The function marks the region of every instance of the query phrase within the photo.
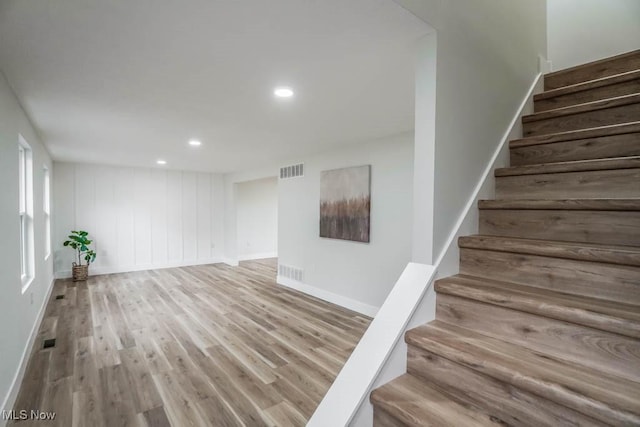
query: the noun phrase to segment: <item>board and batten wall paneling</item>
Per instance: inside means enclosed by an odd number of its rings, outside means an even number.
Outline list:
[[[98,257],[91,270],[93,274],[117,272],[215,262],[219,261],[217,255],[222,249],[222,212],[221,199],[222,177],[216,174],[66,163],[56,163],[53,181],[54,189],[54,246],[56,273],[59,277],[69,276],[74,256],[72,249],[61,247],[70,229],[86,229],[93,237]]]
[[[194,261],[197,259],[197,214],[196,210],[197,204],[197,175],[192,172],[185,172],[183,175],[182,197],[183,233],[183,256],[185,260]]]
[[[151,252],[151,201],[150,192],[151,188],[150,171],[143,169],[134,171],[134,196],[133,200],[134,204],[134,213],[135,259],[136,265],[152,265]]]
[[[103,190],[95,192],[95,231],[97,235],[103,236],[100,243],[101,256],[97,261],[96,266],[104,266],[117,265],[117,261],[116,257],[118,253],[117,221],[110,219],[117,218],[117,207],[114,202],[115,198],[115,185],[112,184],[114,178],[111,170],[106,168],[97,168],[95,171],[95,188]]]
[[[115,189],[114,194],[118,195],[118,201],[113,200],[118,213],[117,218],[117,261],[117,265],[122,266],[135,265],[135,239],[133,231],[134,229],[134,219],[132,206],[134,194],[133,180],[134,176],[134,171],[130,169],[119,170],[115,169],[114,172]]]
[[[205,260],[211,258],[212,249],[211,232],[212,234],[211,217],[211,195],[212,191],[211,182],[211,174],[198,173],[197,178],[197,191],[196,198],[197,208],[196,212],[197,216],[196,224],[197,234],[197,260]]]
[[[167,198],[173,202],[167,204],[167,222],[173,226],[167,228],[168,252],[168,256],[169,262],[176,262],[183,259],[182,230],[182,203],[173,203],[182,199],[182,172],[169,171],[167,175]]]
[[[151,199],[150,203],[151,209],[151,240],[152,260],[156,263],[168,263],[168,224],[167,220],[168,214],[168,208],[167,203],[168,193],[167,172],[160,170],[151,170],[151,177],[150,190]]]

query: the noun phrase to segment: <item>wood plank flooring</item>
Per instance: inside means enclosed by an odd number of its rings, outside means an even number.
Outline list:
[[[238,268],[219,264],[96,276],[86,282],[56,281],[15,406],[16,411],[25,410],[56,411],[55,421],[14,421],[15,425],[64,426],[303,426],[314,411],[370,322],[369,318],[275,284],[276,259],[242,262]],[[42,350],[43,339],[56,338],[56,347]]]

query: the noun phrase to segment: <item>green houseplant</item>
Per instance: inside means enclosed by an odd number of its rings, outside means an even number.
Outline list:
[[[77,252],[78,262],[73,262],[72,267],[72,275],[73,281],[80,281],[87,280],[88,276],[88,268],[91,263],[95,261],[97,253],[88,246],[93,242],[88,237],[88,232],[82,230],[78,231],[73,230],[68,237],[69,239],[63,243],[64,246],[73,248]],[[83,258],[86,264],[82,263]]]

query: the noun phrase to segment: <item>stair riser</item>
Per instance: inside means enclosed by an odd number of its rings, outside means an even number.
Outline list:
[[[539,120],[523,122],[523,135],[526,137],[570,131],[602,126],[618,124],[631,122],[637,120],[640,115],[640,103],[629,104],[568,115]]]
[[[570,294],[593,297],[630,304],[640,304],[640,268],[636,267],[547,257],[542,256],[472,249],[460,248],[460,273],[484,278],[543,288]]]
[[[637,368],[640,363],[640,342],[623,336],[531,314],[443,294],[438,294],[436,304],[436,319],[445,322],[482,333],[489,336],[512,342],[535,351],[539,351],[569,362],[588,366],[636,381],[640,381],[640,372]]]
[[[640,133],[625,134],[594,138],[520,147],[510,149],[510,156],[511,166],[519,166],[558,162],[586,160],[632,156],[640,156]]]
[[[374,409],[373,414],[374,412],[373,427],[407,427],[407,425],[398,420],[376,405],[374,403]]]
[[[627,81],[568,94],[536,100],[534,102],[534,111],[539,112],[591,102],[621,96],[628,95],[636,93],[640,93],[640,79],[636,79]]]
[[[410,374],[436,384],[444,390],[451,389],[458,393],[463,394],[467,399],[483,408],[491,415],[504,421],[510,425],[516,425],[536,427],[543,425],[584,426],[602,426],[605,425],[583,414],[524,390],[481,373],[472,367],[483,366],[480,360],[477,364],[471,363],[467,365],[454,362],[438,355],[410,345],[408,349],[408,362],[407,370]]]
[[[480,234],[523,238],[618,245],[637,245],[640,241],[640,211],[590,211],[568,210],[549,210],[481,209],[480,213],[479,230]]]
[[[635,198],[640,197],[640,168],[621,169],[559,173],[524,175],[496,177],[496,199],[560,199],[583,198]]]
[[[625,318],[624,310],[620,311],[610,310],[611,306],[605,307],[600,311],[593,305],[571,305],[567,307],[565,303],[570,297],[564,295],[558,296],[562,301],[548,298],[544,295],[538,295],[529,292],[543,292],[527,286],[528,293],[512,292],[512,285],[500,282],[494,282],[489,279],[485,282],[500,284],[491,288],[484,287],[482,279],[475,278],[468,280],[460,276],[456,279],[448,278],[435,281],[435,289],[437,293],[471,300],[475,302],[489,304],[517,311],[571,323],[621,335],[631,338],[640,339],[640,319],[631,319]]]
[[[566,86],[584,82],[640,69],[640,50],[627,55],[610,59],[604,62],[582,66],[577,68],[550,74],[544,77],[544,84],[545,90],[551,90]]]

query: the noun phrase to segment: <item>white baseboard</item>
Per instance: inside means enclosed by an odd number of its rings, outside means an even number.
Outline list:
[[[265,252],[263,253],[257,253],[241,255],[238,257],[238,261],[254,260],[263,259],[273,258],[277,258],[278,255],[277,252]]]
[[[234,267],[239,265],[239,260],[237,259],[235,259],[223,257],[221,260],[221,262],[230,266]]]
[[[278,275],[277,278],[277,283],[283,286],[288,287],[337,305],[370,317],[374,317],[378,311],[379,307],[374,306],[340,295],[336,294],[314,286]]]
[[[0,408],[3,412],[11,410],[15,404],[19,390],[23,380],[26,369],[35,341],[37,335],[53,289],[56,278],[54,277],[51,281],[48,289],[33,326],[30,335],[23,352],[18,370],[16,372],[8,393],[3,402]],[[8,421],[1,417],[0,418],[0,426],[4,427]]]
[[[152,264],[133,266],[103,267],[90,267],[90,274],[96,275],[131,272],[138,271],[161,269],[182,267],[199,265],[214,264],[223,262],[227,262],[222,258],[213,258],[209,259],[205,259],[189,261],[171,262],[160,264]],[[64,270],[56,272],[55,277],[59,279],[70,278],[71,276],[71,270]]]
[[[538,71],[543,75],[549,73],[553,70],[552,63],[551,61],[539,54],[538,59]]]

